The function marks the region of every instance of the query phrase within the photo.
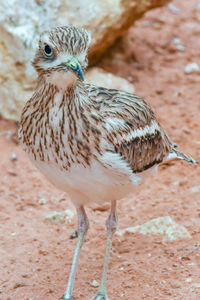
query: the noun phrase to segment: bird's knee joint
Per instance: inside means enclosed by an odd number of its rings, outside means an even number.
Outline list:
[[[88,231],[89,227],[89,223],[88,219],[85,219],[81,220],[78,227],[78,231],[81,232],[86,233]]]
[[[106,226],[108,232],[109,231],[115,232],[117,228],[117,219],[113,217],[109,216],[109,217],[106,222]]]

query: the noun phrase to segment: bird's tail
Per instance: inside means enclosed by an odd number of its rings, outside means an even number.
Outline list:
[[[195,160],[189,156],[180,151],[175,147],[171,150],[170,155],[171,153],[171,158],[175,158],[184,160],[191,164],[195,164],[196,162],[196,160]]]

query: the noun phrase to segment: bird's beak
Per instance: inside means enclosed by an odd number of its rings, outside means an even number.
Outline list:
[[[84,80],[83,72],[80,64],[77,59],[78,58],[73,57],[67,62],[63,64],[66,66],[76,73],[81,80]]]

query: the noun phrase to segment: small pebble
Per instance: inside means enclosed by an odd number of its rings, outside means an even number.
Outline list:
[[[133,82],[133,78],[130,76],[129,75],[127,79],[129,82]]]
[[[12,153],[11,158],[12,161],[16,161],[18,158],[16,154],[14,153]]]
[[[90,286],[97,287],[99,286],[99,283],[95,280],[93,280],[90,284],[92,285]]]
[[[194,186],[192,187],[188,190],[192,193],[196,193],[200,192],[200,186]]]
[[[70,239],[74,239],[78,237],[78,231],[76,230],[74,230],[71,235],[70,238]]]
[[[189,74],[190,73],[197,71],[199,71],[200,69],[198,64],[194,62],[192,63],[190,63],[186,65],[184,69],[185,73]]]
[[[193,282],[192,287],[200,288],[200,283],[194,283]]]
[[[43,205],[47,203],[47,200],[44,198],[40,198],[42,199],[39,199],[38,203],[41,205]]]
[[[186,278],[186,282],[190,283],[191,281],[192,283],[192,278]]]
[[[180,51],[184,51],[185,49],[185,48],[181,43],[181,39],[179,37],[175,37],[171,39],[171,42],[176,45],[176,49]]]
[[[176,91],[173,95],[175,97],[182,96],[183,92],[179,90],[180,91]]]
[[[176,45],[176,49],[180,51],[184,51],[185,49],[185,47],[183,45],[179,44],[180,45]]]
[[[171,266],[176,267],[178,267],[178,265],[179,264],[175,263]]]
[[[12,232],[14,233],[11,233],[11,236],[16,236],[16,232]]]
[[[126,266],[131,265],[131,263],[127,261],[123,261],[125,262],[122,262],[122,265]]]
[[[169,10],[175,14],[180,14],[180,9],[176,7],[173,3],[169,3],[168,6]]]
[[[74,216],[74,212],[68,209],[67,210],[59,212],[55,211],[46,216],[45,215],[45,220],[49,221],[56,224],[61,223],[66,223],[64,224],[71,223],[72,220]]]
[[[172,43],[176,44],[180,44],[181,43],[181,39],[178,37],[173,37],[171,41],[172,41]]]

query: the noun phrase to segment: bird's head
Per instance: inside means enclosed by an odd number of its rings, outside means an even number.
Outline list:
[[[82,29],[71,26],[70,27],[64,26],[66,27],[61,27],[53,28],[52,30],[43,32],[40,37],[37,51],[35,57],[33,61],[33,65],[38,73],[43,76],[53,84],[58,85],[65,85],[67,80],[69,84],[73,84],[78,78],[84,80],[83,73],[87,66],[88,62],[87,56],[90,42],[90,37],[88,33],[85,29]]]

